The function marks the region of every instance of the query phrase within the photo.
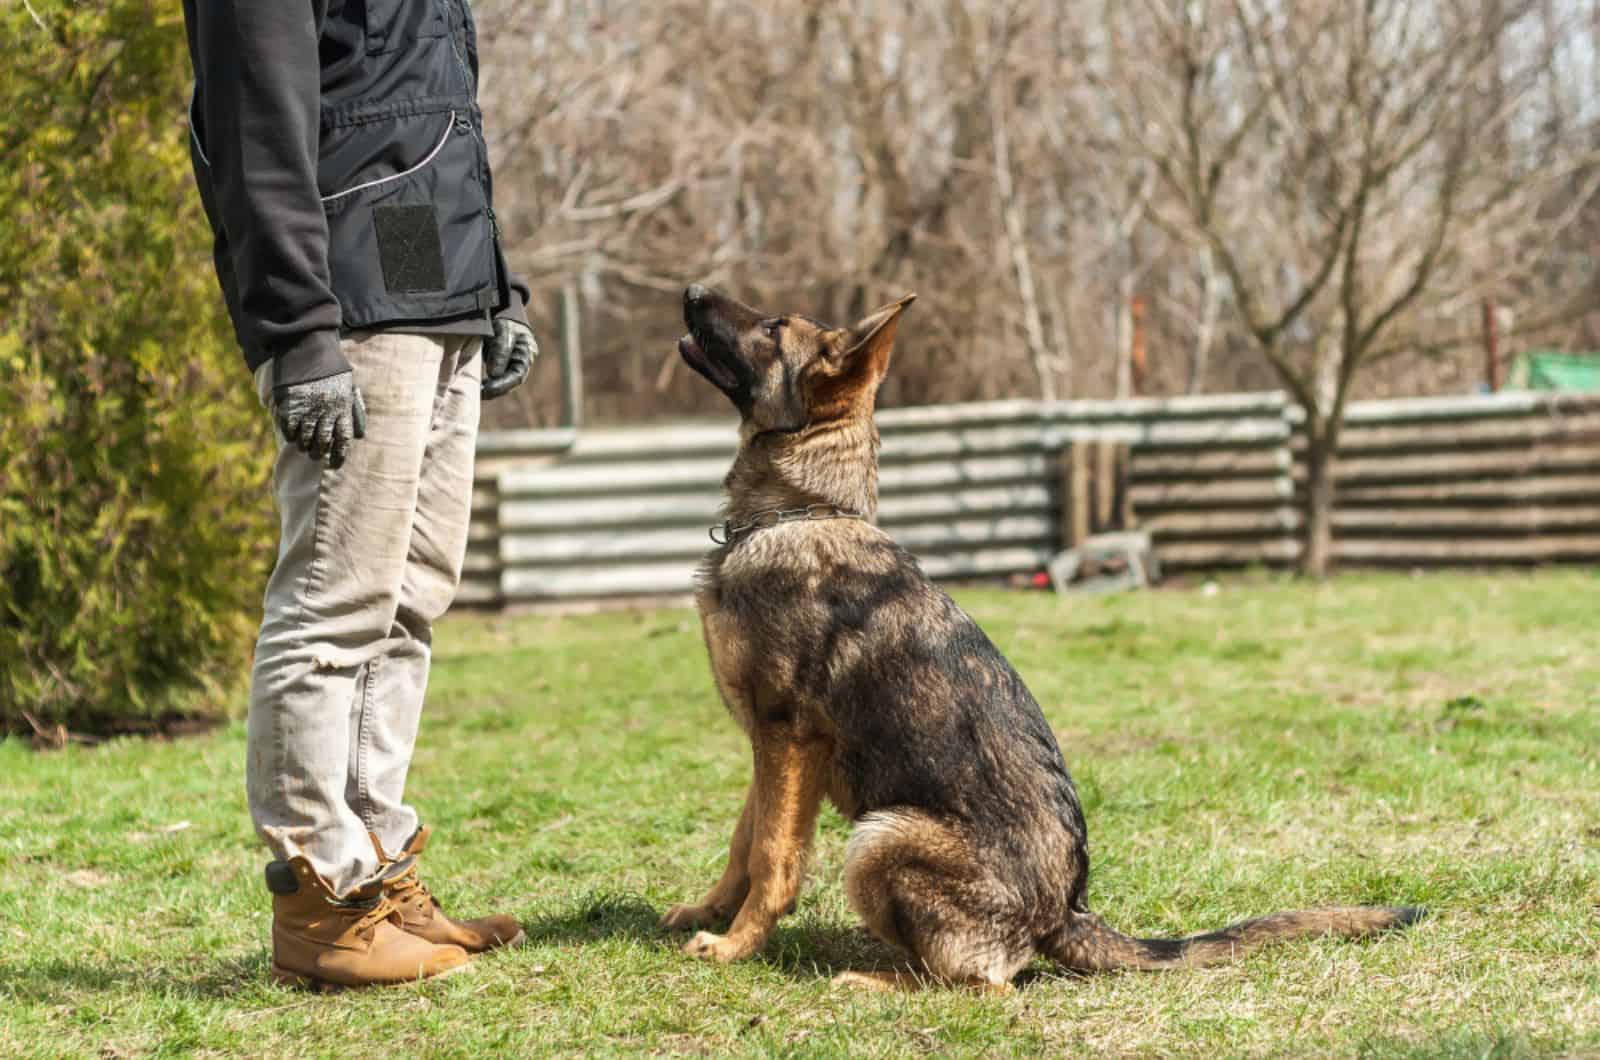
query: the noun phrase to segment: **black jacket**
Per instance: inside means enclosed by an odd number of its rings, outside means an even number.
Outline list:
[[[478,314],[524,318],[527,288],[510,274],[500,247],[477,93],[477,37],[467,0],[183,0],[196,86],[190,109],[190,154],[215,241],[215,265],[249,369],[275,358],[278,385],[322,378],[348,369],[339,344],[341,330],[440,321]]]

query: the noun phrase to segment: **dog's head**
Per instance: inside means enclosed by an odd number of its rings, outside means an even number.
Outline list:
[[[754,433],[793,433],[812,425],[871,413],[878,387],[886,373],[900,314],[916,298],[912,293],[874,312],[852,326],[835,328],[801,315],[766,314],[697,283],[684,292],[684,319],[690,332],[678,341],[678,352],[690,366],[724,393],[739,410],[743,426]]]

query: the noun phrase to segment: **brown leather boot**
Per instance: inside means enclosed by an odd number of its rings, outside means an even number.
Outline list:
[[[269,863],[266,871],[267,885],[273,895],[272,954],[271,974],[281,983],[322,990],[407,983],[467,968],[469,955],[459,946],[434,944],[402,929],[400,912],[384,894],[382,880],[374,881],[341,901],[304,858]],[[394,871],[405,872],[403,863]]]
[[[383,894],[399,909],[403,929],[411,934],[434,943],[455,945],[475,954],[502,946],[516,946],[525,941],[525,932],[513,916],[498,915],[456,922],[445,915],[439,903],[419,877],[416,862],[426,846],[432,828],[422,826],[393,861],[386,855],[376,835],[371,837],[379,858],[386,866],[383,883]]]

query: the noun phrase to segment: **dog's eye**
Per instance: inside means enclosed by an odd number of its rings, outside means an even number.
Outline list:
[[[781,326],[781,321],[777,319],[770,319],[763,321],[760,325],[764,334],[770,338],[776,338]]]

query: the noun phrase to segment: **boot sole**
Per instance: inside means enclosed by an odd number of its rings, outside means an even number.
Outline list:
[[[314,993],[329,994],[350,990],[407,986],[422,982],[437,980],[470,970],[472,964],[466,963],[420,979],[410,979],[387,982],[374,982],[359,984],[340,983],[284,969],[274,963],[270,967],[271,979],[280,985],[297,989],[304,989]]]
[[[474,958],[505,950],[517,949],[525,945],[528,941],[526,931],[519,928],[515,936],[508,940],[502,942],[497,939],[489,943],[480,949],[472,949],[459,942],[446,942],[429,938],[420,934],[415,936],[440,945],[457,945],[466,950],[470,957]]]
[[[519,948],[527,944],[527,936],[525,930],[519,929],[516,935],[504,942],[496,941],[479,950],[468,950],[469,954],[474,957],[484,956],[503,950],[510,950]]]

